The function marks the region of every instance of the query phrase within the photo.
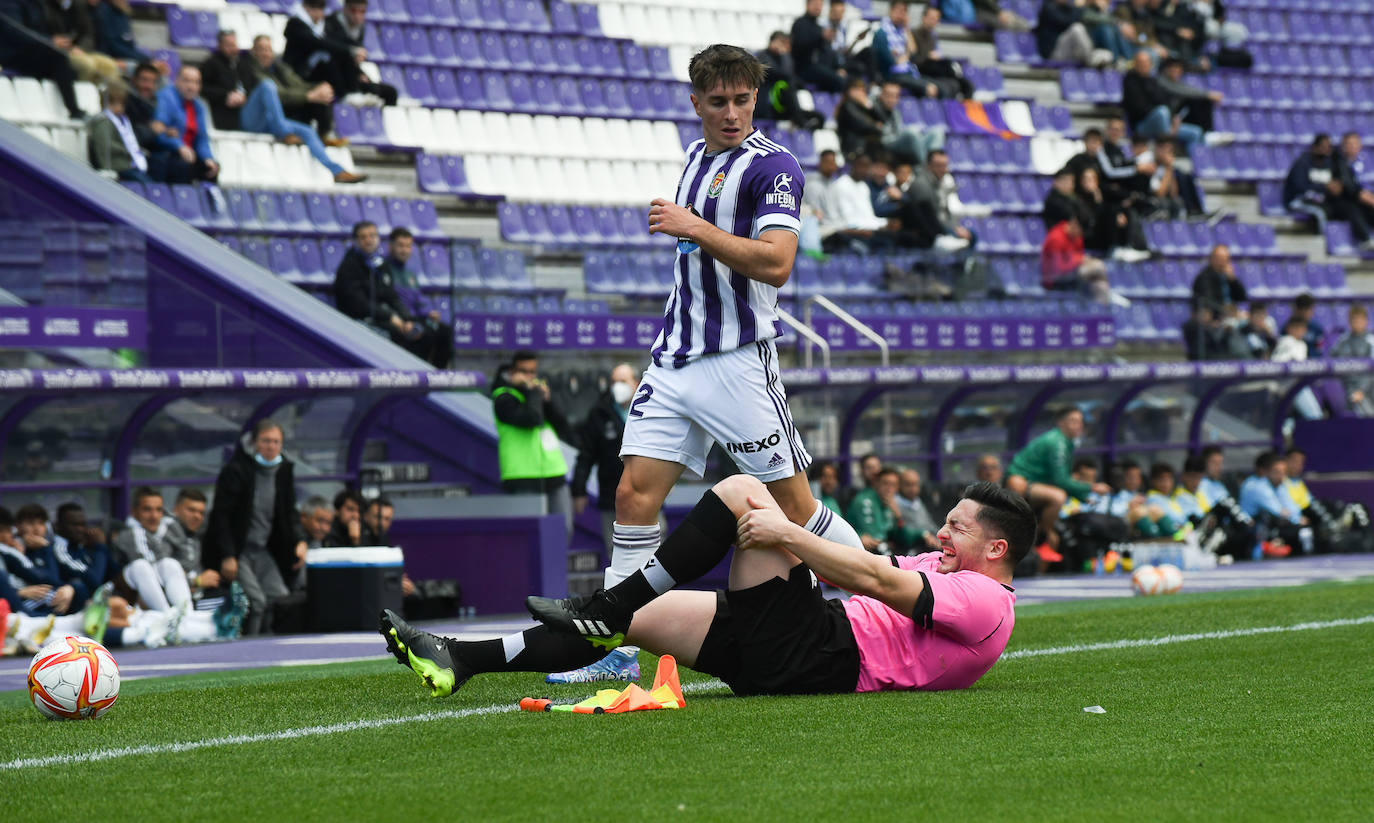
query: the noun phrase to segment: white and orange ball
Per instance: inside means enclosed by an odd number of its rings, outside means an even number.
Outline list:
[[[30,699],[39,712],[50,719],[82,719],[99,717],[108,711],[119,697],[120,675],[115,659],[104,646],[90,638],[78,636],[65,636],[51,640],[32,658],[27,679]]]
[[[1148,596],[1163,593],[1163,576],[1157,567],[1152,565],[1144,565],[1134,569],[1131,577],[1132,587],[1136,595]]]
[[[1178,566],[1171,564],[1162,564],[1156,567],[1161,576],[1161,593],[1172,594],[1179,592],[1184,584],[1184,579],[1182,571]]]

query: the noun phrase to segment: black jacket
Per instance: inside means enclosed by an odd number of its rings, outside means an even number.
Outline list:
[[[95,52],[96,48],[95,29],[88,11],[86,0],[73,0],[65,10],[56,0],[47,0],[47,24],[49,32],[54,35],[65,35],[70,37],[76,47],[88,52]]]
[[[1326,199],[1327,191],[1326,184],[1334,179],[1339,181],[1341,172],[1332,155],[1319,156],[1309,150],[1303,152],[1294,162],[1285,178],[1282,190],[1282,197],[1285,205],[1299,199],[1320,203]]]
[[[492,392],[504,387],[515,388],[524,398],[523,403],[510,393],[503,393],[493,400],[493,409],[496,419],[509,425],[525,428],[535,428],[547,421],[561,440],[575,446],[578,442],[564,414],[554,401],[545,402],[542,391],[518,386],[509,380],[503,367],[491,384]]]
[[[241,108],[231,108],[226,105],[226,98],[231,93],[245,88],[240,78],[240,66],[247,58],[241,55],[232,63],[221,51],[213,51],[201,67],[202,79],[202,95],[208,103],[215,128],[222,130],[240,130],[240,116]]]
[[[156,106],[156,101],[146,101],[130,88],[125,101],[125,112],[139,144],[146,154],[150,156],[155,152],[165,150],[161,148],[156,134],[151,127],[151,123],[154,117]]]
[[[57,50],[50,43],[51,35],[48,28],[47,9],[43,0],[0,0],[0,64],[12,63],[14,54],[35,49]]]
[[[1127,71],[1123,77],[1122,106],[1128,123],[1132,130],[1136,129],[1144,118],[1154,109],[1161,105],[1169,106],[1171,112],[1176,111],[1176,101],[1162,89],[1154,76],[1143,76],[1134,71]]]
[[[331,524],[331,528],[322,539],[321,547],[346,547],[387,545],[369,527],[366,522],[361,522],[359,542],[355,543],[348,534],[347,526],[336,516]]]
[[[797,73],[804,75],[810,66],[817,65],[832,69],[838,68],[836,54],[830,43],[826,42],[823,35],[824,29],[817,17],[804,15],[797,18],[792,25],[790,37],[791,41],[791,52]]]
[[[284,31],[286,44],[281,58],[305,79],[311,76],[309,61],[312,55],[320,51],[329,52],[331,59],[352,59],[351,42],[346,38],[341,40],[331,37],[329,22],[333,19],[327,17],[323,37],[317,37],[309,25],[297,17],[291,17],[287,22]]]
[[[1044,225],[1047,230],[1073,216],[1078,216],[1081,222],[1087,219],[1080,201],[1074,196],[1066,195],[1059,191],[1052,188],[1045,198],[1042,209],[1042,218]]]
[[[396,293],[391,272],[385,265],[380,249],[368,256],[352,245],[346,252],[337,269],[334,287],[335,304],[338,310],[351,318],[370,321],[381,328],[390,330],[392,316],[398,316],[404,320],[412,319]]]
[[[1195,279],[1192,289],[1192,304],[1195,309],[1199,306],[1208,306],[1218,315],[1225,306],[1245,302],[1247,298],[1247,293],[1244,285],[1238,278],[1233,280],[1209,266],[1201,270]]]
[[[1038,52],[1042,59],[1049,59],[1053,53],[1059,38],[1064,32],[1082,17],[1081,10],[1071,4],[1062,4],[1053,0],[1043,0],[1034,32]]]
[[[876,111],[876,107],[866,107],[846,97],[839,106],[836,113],[836,130],[840,140],[842,152],[846,155],[869,149],[871,143],[880,145],[884,133],[883,124]]]
[[[605,511],[615,510],[615,491],[619,483],[623,469],[620,452],[625,426],[625,421],[610,394],[606,392],[589,412],[586,419],[577,430],[579,452],[574,469],[570,490],[574,497],[587,495],[587,483],[592,467],[596,465],[600,492],[596,508]]]
[[[213,503],[202,548],[203,566],[208,569],[219,569],[224,558],[239,556],[244,549],[252,511],[258,464],[241,442],[216,479]],[[267,548],[282,569],[285,578],[296,560],[294,547],[305,538],[297,511],[293,463],[284,457],[275,474],[276,491],[272,525],[267,542]]]

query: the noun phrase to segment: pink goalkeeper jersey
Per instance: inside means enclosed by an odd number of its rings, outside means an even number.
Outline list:
[[[916,609],[921,621],[897,612],[874,598],[855,595],[844,604],[860,654],[860,671],[855,691],[860,692],[896,690],[939,690],[967,688],[994,666],[1012,634],[1015,596],[1010,588],[980,573],[967,570],[945,574],[936,572],[943,554],[934,551],[914,557],[895,557],[898,568],[924,573],[929,599],[923,596]]]

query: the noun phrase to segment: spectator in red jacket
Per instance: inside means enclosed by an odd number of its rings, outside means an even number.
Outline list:
[[[1041,253],[1042,284],[1045,289],[1059,291],[1082,291],[1100,302],[1107,302],[1109,295],[1105,264],[1101,260],[1084,254],[1083,228],[1078,217],[1074,215],[1052,227],[1046,234]]]

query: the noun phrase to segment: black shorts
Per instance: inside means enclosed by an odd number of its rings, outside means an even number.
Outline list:
[[[824,598],[807,565],[794,565],[786,581],[776,577],[751,588],[718,592],[717,610],[693,669],[721,678],[737,695],[843,693],[854,692],[859,674],[859,650],[842,602]]]

